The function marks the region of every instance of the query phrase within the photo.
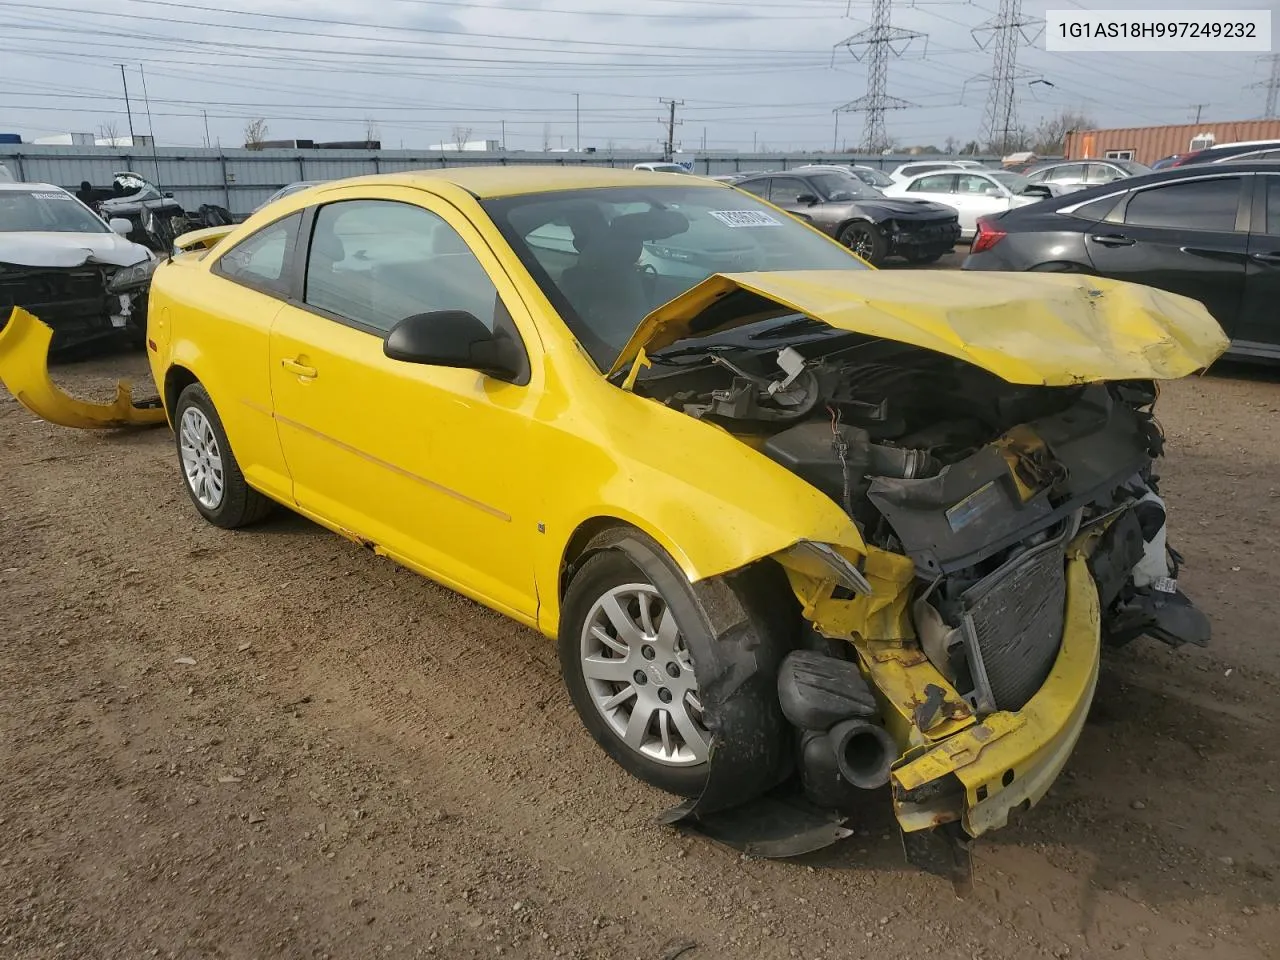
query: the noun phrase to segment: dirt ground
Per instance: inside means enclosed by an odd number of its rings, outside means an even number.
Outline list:
[[[974,896],[959,902],[946,882],[905,868],[885,803],[874,803],[852,839],[796,862],[753,861],[652,822],[669,798],[626,777],[587,737],[562,690],[550,642],[285,512],[252,531],[229,534],[201,522],[181,489],[168,430],[94,434],[48,426],[0,393],[0,958],[194,958],[551,957],[652,960],[732,958],[1020,960],[1039,957],[1252,959],[1280,957],[1280,774],[1274,737],[1280,678],[1275,560],[1280,546],[1280,375],[1237,368],[1167,387],[1159,408],[1171,443],[1164,479],[1177,545],[1189,561],[1182,580],[1216,624],[1211,649],[1171,651],[1146,640],[1108,656],[1091,720],[1067,771],[1043,804],[977,847]],[[122,371],[148,383],[141,357],[130,355],[60,368],[58,378],[81,395],[105,397]]]

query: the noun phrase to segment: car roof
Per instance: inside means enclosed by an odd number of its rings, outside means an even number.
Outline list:
[[[0,191],[26,191],[37,190],[67,192],[61,187],[53,184],[34,182],[14,182],[0,181]]]
[[[563,166],[546,164],[523,166],[503,166],[491,165],[391,173],[329,182],[326,189],[359,184],[377,184],[407,186],[433,191],[443,184],[449,184],[466,191],[479,199],[587,188],[653,186],[672,187],[673,181],[669,174],[639,170],[609,168],[601,166]],[[708,189],[724,188],[722,184],[699,176],[678,181],[683,186],[706,185]]]
[[[1115,194],[1126,193],[1135,189],[1186,180],[1228,176],[1262,172],[1280,174],[1280,160],[1270,161],[1250,161],[1236,162],[1229,165],[1195,165],[1167,168],[1094,186],[1043,201],[1031,206],[1016,208],[1000,218],[1016,218],[1024,215],[1034,215],[1046,210],[1052,211],[1083,204]]]

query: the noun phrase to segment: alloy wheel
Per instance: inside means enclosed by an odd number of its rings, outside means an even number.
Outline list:
[[[596,600],[584,622],[580,640],[580,667],[594,705],[617,736],[634,751],[656,762],[673,766],[691,766],[706,762],[711,738],[706,726],[691,657],[673,614],[656,589],[648,584],[633,583],[615,587]]]
[[[216,436],[209,418],[198,407],[190,406],[182,413],[179,426],[180,450],[184,476],[193,495],[201,505],[210,510],[216,510],[223,500],[225,485],[222,459]]]

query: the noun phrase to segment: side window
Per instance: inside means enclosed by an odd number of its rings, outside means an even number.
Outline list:
[[[1070,215],[1082,219],[1093,221],[1100,221],[1106,218],[1122,199],[1124,195],[1113,195],[1086,203],[1074,210]]]
[[[1087,165],[1086,183],[1092,185],[1109,183],[1119,179],[1123,179],[1125,175],[1120,169],[1109,164],[1099,163],[1092,163]]]
[[[923,192],[948,194],[956,192],[956,186],[957,174],[940,174],[939,175],[927,176],[914,181],[907,188],[908,192]]]
[[[800,196],[809,195],[816,195],[816,190],[800,179],[785,177],[776,177],[771,180],[770,199],[774,204],[795,203]]]
[[[231,280],[273,295],[287,296],[289,292],[289,271],[302,217],[301,211],[266,226],[221,256],[214,266],[215,272]]]
[[[1266,208],[1266,222],[1265,229],[1267,235],[1280,237],[1280,176],[1264,176],[1259,178],[1264,185]]]
[[[767,177],[750,181],[737,185],[742,189],[764,199],[768,199],[770,181]]]
[[[957,176],[957,181],[955,192],[966,195],[992,196],[1001,195],[1001,188],[994,182],[982,176],[961,174]]]
[[[473,314],[493,330],[498,305],[496,289],[485,270],[455,230],[436,214],[409,204],[376,199],[333,202],[320,208],[315,218],[307,264],[305,303],[382,335],[387,333],[400,321],[412,315],[442,310],[462,310]]]
[[[1226,232],[1234,231],[1242,179],[1236,177],[1184,182],[1140,191],[1132,195],[1125,212],[1125,223],[1133,225]]]
[[[1086,164],[1066,164],[1061,166],[1050,169],[1044,178],[1045,181],[1053,183],[1075,183],[1083,181],[1086,175]]]

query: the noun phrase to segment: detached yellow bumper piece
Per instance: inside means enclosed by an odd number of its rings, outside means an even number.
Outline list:
[[[162,424],[167,419],[159,399],[135,406],[130,382],[120,381],[114,403],[98,404],[74,398],[62,391],[49,377],[48,356],[53,333],[50,327],[25,310],[15,307],[0,332],[0,381],[24,407],[43,420],[66,427],[85,429],[103,429]]]
[[[910,832],[957,821],[972,838],[1005,825],[1011,812],[1038,803],[1061,772],[1080,735],[1097,686],[1100,654],[1100,613],[1096,589],[1082,548],[1075,544],[1068,553],[1066,610],[1062,643],[1052,671],[1037,694],[1018,712],[997,712],[900,763],[891,775],[895,812],[903,829]]]

